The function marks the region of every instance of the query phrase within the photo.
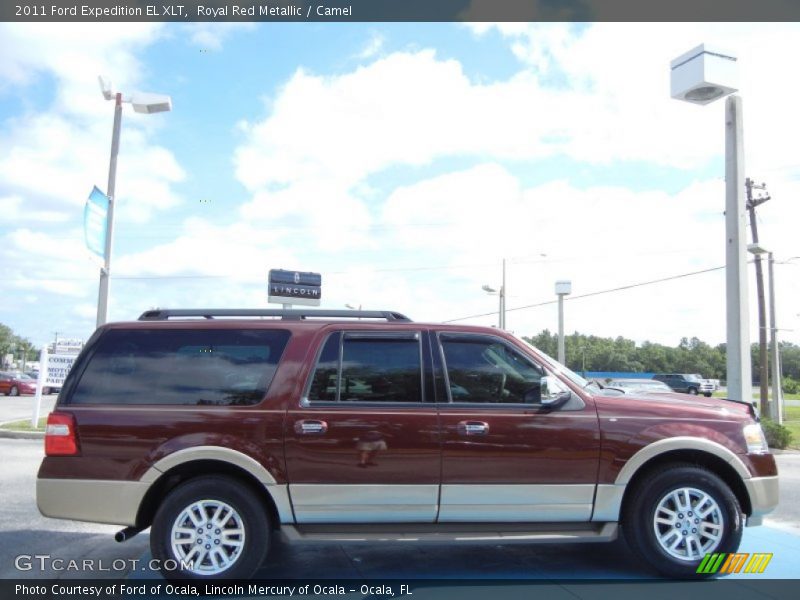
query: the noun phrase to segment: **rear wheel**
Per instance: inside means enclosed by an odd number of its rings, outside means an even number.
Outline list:
[[[705,554],[717,552],[733,553],[739,548],[743,530],[743,516],[737,499],[725,482],[709,471],[693,465],[676,464],[652,473],[637,483],[623,509],[623,533],[632,550],[646,561],[652,568],[669,577],[697,577],[697,569]]]
[[[162,574],[169,579],[207,579],[250,578],[264,561],[269,547],[270,526],[265,507],[247,486],[234,479],[222,476],[211,476],[188,480],[169,493],[158,510],[152,525],[150,542],[153,556],[160,561]],[[177,565],[177,570],[170,569]]]

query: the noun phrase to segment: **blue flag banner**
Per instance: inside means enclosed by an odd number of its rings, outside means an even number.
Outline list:
[[[88,249],[102,258],[105,258],[106,229],[109,201],[108,197],[104,194],[95,186],[87,199],[84,212],[84,229],[86,245]]]

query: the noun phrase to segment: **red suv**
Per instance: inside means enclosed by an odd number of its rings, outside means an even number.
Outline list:
[[[120,541],[149,527],[153,557],[180,566],[168,578],[250,577],[267,558],[271,535],[278,530],[291,540],[477,540],[525,542],[611,541],[621,528],[631,548],[654,568],[670,576],[692,575],[707,552],[736,552],[745,524],[755,524],[778,503],[777,469],[751,404],[719,399],[689,399],[677,394],[611,397],[513,335],[491,328],[416,323],[397,313],[368,311],[234,310],[157,310],[144,313],[137,322],[107,324],[96,331],[71,370],[47,426],[46,453],[38,475],[37,500],[45,516],[123,525]]]

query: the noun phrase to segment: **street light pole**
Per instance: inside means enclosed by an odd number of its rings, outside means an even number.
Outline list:
[[[110,272],[114,217],[115,195],[115,185],[123,103],[129,103],[136,113],[151,114],[170,111],[172,107],[172,100],[168,95],[136,92],[129,96],[112,92],[111,82],[102,76],[99,79],[102,95],[107,100],[115,99],[115,108],[110,156],[108,185],[106,193],[108,200],[108,206],[106,218],[106,234],[104,252],[104,264],[100,272],[96,326],[102,326],[107,320],[108,304],[110,281]]]
[[[483,291],[484,291],[491,295],[498,295],[499,300],[498,311],[498,328],[505,331],[506,321],[506,260],[502,259],[502,280],[500,288],[498,290],[487,284],[482,286]]]
[[[500,311],[499,321],[501,330],[506,330],[506,261],[504,257],[502,261],[502,281],[499,293]]]
[[[726,140],[725,180],[726,186],[726,293],[727,318],[726,357],[728,394],[733,399],[752,403],[752,381],[748,307],[745,239],[746,225],[745,214],[747,210],[745,202],[742,101],[738,95],[727,97],[725,114]]]
[[[99,293],[96,326],[99,327],[106,323],[110,282],[111,253],[113,233],[115,197],[115,185],[121,125],[122,107],[122,94],[117,92],[116,97],[110,157],[107,193],[108,201],[108,209],[106,223],[106,231],[104,255],[104,264],[100,271]]]
[[[565,356],[564,320],[564,296],[571,293],[571,281],[557,281],[555,285],[555,291],[558,297],[558,361],[562,364],[566,365]]]
[[[734,94],[738,87],[737,59],[731,53],[702,44],[671,61],[671,97],[703,106],[726,96],[725,122],[726,244],[726,339],[727,384],[730,398],[752,403],[752,378],[750,349],[745,238],[746,224],[745,213],[742,99]]]

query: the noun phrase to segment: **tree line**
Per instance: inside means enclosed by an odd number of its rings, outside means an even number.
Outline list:
[[[576,332],[565,337],[565,350],[567,366],[574,371],[611,371],[667,373],[696,373],[708,378],[724,380],[726,371],[726,344],[712,346],[696,338],[682,338],[679,344],[674,347],[648,342],[638,345],[632,340],[621,337],[609,338],[586,335]],[[800,346],[787,342],[780,342],[782,375],[800,381]],[[550,356],[557,356],[558,335],[546,329],[538,334],[524,339]],[[758,380],[758,344],[751,344],[753,382]]]
[[[14,333],[12,329],[4,324],[0,323],[0,364],[4,364],[7,355],[12,355],[15,361],[22,362],[23,356],[25,357],[28,364],[37,361],[39,357],[39,350],[35,348],[33,343],[29,340]]]

